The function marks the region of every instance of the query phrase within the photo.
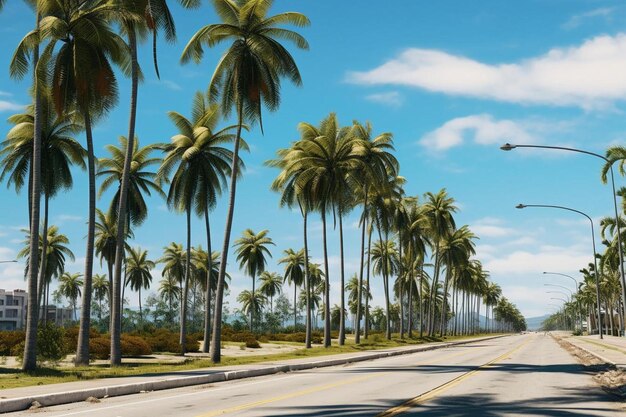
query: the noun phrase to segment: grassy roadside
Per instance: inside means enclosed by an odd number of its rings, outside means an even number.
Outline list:
[[[303,343],[301,349],[287,353],[272,354],[241,357],[222,357],[222,362],[216,365],[207,359],[188,359],[184,363],[174,364],[165,364],[155,363],[149,364],[131,363],[132,359],[126,360],[121,367],[111,368],[106,365],[91,365],[87,367],[42,367],[30,373],[23,373],[18,369],[0,368],[0,389],[7,389],[102,378],[108,378],[165,373],[203,368],[222,367],[272,361],[277,361],[357,352],[445,341],[451,341],[488,336],[482,333],[481,335],[448,337],[444,338],[410,338],[400,339],[399,335],[395,335],[390,342],[381,337],[372,337],[359,345],[354,344],[353,340],[346,340],[346,345],[342,346],[334,344],[329,348],[319,347],[305,349]]]

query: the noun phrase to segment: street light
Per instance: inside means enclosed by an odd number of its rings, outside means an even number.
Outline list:
[[[574,292],[570,290],[570,289],[566,287],[561,285],[555,284],[544,283],[544,286],[547,286],[561,288],[566,290],[570,293],[569,300],[570,298],[570,303],[574,298]],[[575,299],[577,309],[579,308],[579,304],[577,299]],[[581,320],[581,329],[582,327],[582,317]],[[576,314],[574,314],[574,319],[576,318]]]
[[[575,285],[575,291],[578,291],[578,281],[573,277],[569,275],[561,273],[555,272],[545,272],[544,270],[543,274],[557,275],[561,276],[566,277],[574,281]]]
[[[15,260],[4,260],[0,261],[0,263],[16,263],[19,261]]]
[[[509,151],[518,148],[534,148],[556,150],[561,150],[585,154],[599,158],[603,160],[608,164],[611,176],[611,181],[613,200],[616,231],[618,244],[619,266],[621,278],[622,300],[622,304],[624,308],[621,315],[626,319],[626,278],[624,272],[624,260],[623,249],[621,240],[620,221],[618,212],[613,167],[613,162],[607,158],[599,154],[584,150],[573,148],[556,146],[536,145],[523,145],[506,143],[499,148],[506,151]],[[602,336],[601,330],[599,335]]]
[[[602,327],[600,305],[600,296],[599,271],[597,267],[594,226],[591,217],[584,213],[578,210],[567,207],[554,205],[531,205],[519,204],[515,207],[518,209],[521,209],[529,207],[546,208],[551,208],[565,210],[577,213],[582,215],[586,217],[590,222],[591,227],[592,247],[593,251],[594,271],[596,286],[597,310],[599,337],[603,340]]]
[[[553,291],[547,291],[547,293],[554,294],[559,294],[563,295],[568,298],[568,300],[564,302],[569,303],[571,303],[571,299],[569,295],[566,293],[562,291],[555,290]]]

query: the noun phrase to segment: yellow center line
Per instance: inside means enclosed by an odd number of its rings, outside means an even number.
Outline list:
[[[531,341],[530,338],[511,350],[486,363],[471,371],[461,375],[435,388],[409,400],[398,406],[389,409],[377,415],[376,417],[389,417],[404,413],[417,406],[422,404],[435,397],[447,390],[452,388],[464,380],[472,376],[481,370],[490,366],[508,357]]]
[[[344,380],[329,384],[314,387],[267,399],[218,410],[211,411],[207,413],[199,415],[195,417],[213,417],[236,412],[284,400],[306,395],[317,392],[330,389],[341,386],[363,381],[384,375],[390,374],[391,372],[381,373],[353,378]],[[458,356],[471,352],[470,350],[463,350],[459,352],[455,352],[448,355],[435,358],[431,360],[418,362],[413,366],[417,366],[449,359]]]

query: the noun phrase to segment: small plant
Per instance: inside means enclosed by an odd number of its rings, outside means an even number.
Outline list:
[[[255,338],[251,337],[252,338],[248,338],[245,343],[245,347],[250,348],[256,349],[261,347],[259,343]]]

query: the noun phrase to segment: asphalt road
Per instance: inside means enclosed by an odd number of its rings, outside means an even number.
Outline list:
[[[455,347],[336,367],[247,379],[229,382],[106,399],[98,403],[78,403],[16,413],[11,415],[115,417],[146,416],[207,417],[224,415],[231,416],[366,416],[389,415],[466,416],[626,416],[626,407],[603,392],[592,380],[592,376],[550,337],[541,333],[501,338]]]

